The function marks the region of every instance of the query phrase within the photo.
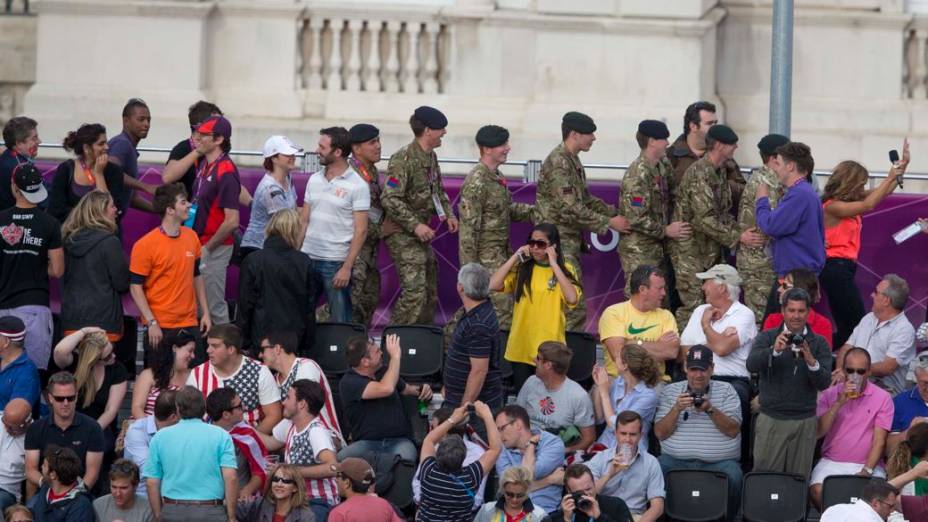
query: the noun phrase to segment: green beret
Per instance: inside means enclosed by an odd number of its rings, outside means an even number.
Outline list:
[[[724,144],[731,145],[736,144],[739,138],[735,132],[730,127],[720,124],[710,127],[707,133],[707,137]]]
[[[427,128],[439,130],[446,128],[448,124],[448,121],[445,115],[439,110],[429,106],[421,106],[414,110],[414,117],[423,123]]]
[[[761,139],[758,143],[757,146],[760,152],[769,156],[775,155],[777,148],[790,142],[788,137],[778,134],[768,134]]]
[[[491,148],[500,146],[506,143],[509,138],[509,131],[502,127],[495,125],[488,125],[480,128],[476,134],[475,138],[477,145]]]
[[[670,134],[666,124],[657,120],[644,120],[639,123],[638,132],[645,136],[655,139],[667,139]]]
[[[353,144],[363,143],[371,140],[379,136],[379,129],[371,124],[364,123],[360,123],[353,126],[349,131],[350,142]]]
[[[583,134],[589,134],[595,132],[597,128],[592,118],[585,114],[573,111],[567,113],[563,116],[562,123],[570,130]]]

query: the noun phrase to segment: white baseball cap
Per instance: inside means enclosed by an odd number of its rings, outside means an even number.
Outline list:
[[[303,149],[294,144],[290,139],[285,136],[279,135],[274,135],[267,139],[263,148],[263,154],[264,158],[269,158],[277,154],[290,155],[295,155],[304,151]]]

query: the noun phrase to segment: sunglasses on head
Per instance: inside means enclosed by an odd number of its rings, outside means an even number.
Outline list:
[[[281,477],[279,476],[275,476],[271,478],[271,482],[274,483],[281,483],[289,485],[291,485],[295,484],[295,480]]]
[[[538,248],[540,249],[547,248],[549,245],[548,241],[531,239],[527,241],[527,243],[530,247]]]
[[[855,374],[862,375],[866,374],[867,370],[868,369],[856,368],[858,369],[850,368],[845,368],[845,372],[849,375]]]
[[[53,400],[60,403],[63,402],[72,402],[76,401],[77,396],[75,395],[61,396],[52,395]]]

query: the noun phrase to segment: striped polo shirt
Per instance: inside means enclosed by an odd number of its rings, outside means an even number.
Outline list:
[[[734,437],[729,437],[721,432],[706,412],[698,411],[691,407],[679,414],[676,429],[671,436],[661,441],[661,451],[676,459],[689,460],[696,459],[709,463],[727,460],[739,460],[741,453],[741,437],[740,432]],[[713,409],[717,410],[740,424],[742,420],[740,401],[737,393],[729,383],[720,381],[710,381],[708,397]],[[687,381],[682,381],[665,386],[660,397],[660,405],[654,420],[658,421],[666,416],[676,402],[679,395],[687,390]]]
[[[499,327],[497,317],[492,302],[486,300],[469,311],[465,312],[454,330],[451,343],[446,356],[444,371],[445,396],[446,404],[456,407],[460,405],[471,368],[470,358],[489,358],[488,370],[478,398],[493,408],[502,407],[502,387],[499,363]]]

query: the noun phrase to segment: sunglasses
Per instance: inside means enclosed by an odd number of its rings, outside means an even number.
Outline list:
[[[545,241],[541,240],[528,240],[527,243],[530,247],[542,249],[549,247],[549,243]]]
[[[507,427],[513,424],[517,419],[515,419],[513,420],[508,422],[502,425],[497,427],[498,431],[502,431]]]
[[[239,409],[243,410],[243,405],[244,404],[240,403],[232,406],[225,411],[232,411],[239,410]]]
[[[76,401],[77,396],[75,395],[61,396],[52,395],[53,400],[60,403],[63,402],[72,402]]]
[[[845,368],[845,372],[849,375],[855,374],[862,375],[866,374],[867,370],[868,369],[864,369],[858,368],[857,369],[851,368]]]
[[[279,476],[275,476],[271,478],[271,482],[274,483],[280,483],[290,485],[294,485],[296,480],[284,478]]]
[[[273,348],[274,345],[268,344],[263,344],[258,347],[263,351],[264,350],[265,350]]]
[[[523,499],[528,495],[525,493],[518,493],[506,491],[504,491],[504,494],[506,498],[514,499],[515,500]]]

